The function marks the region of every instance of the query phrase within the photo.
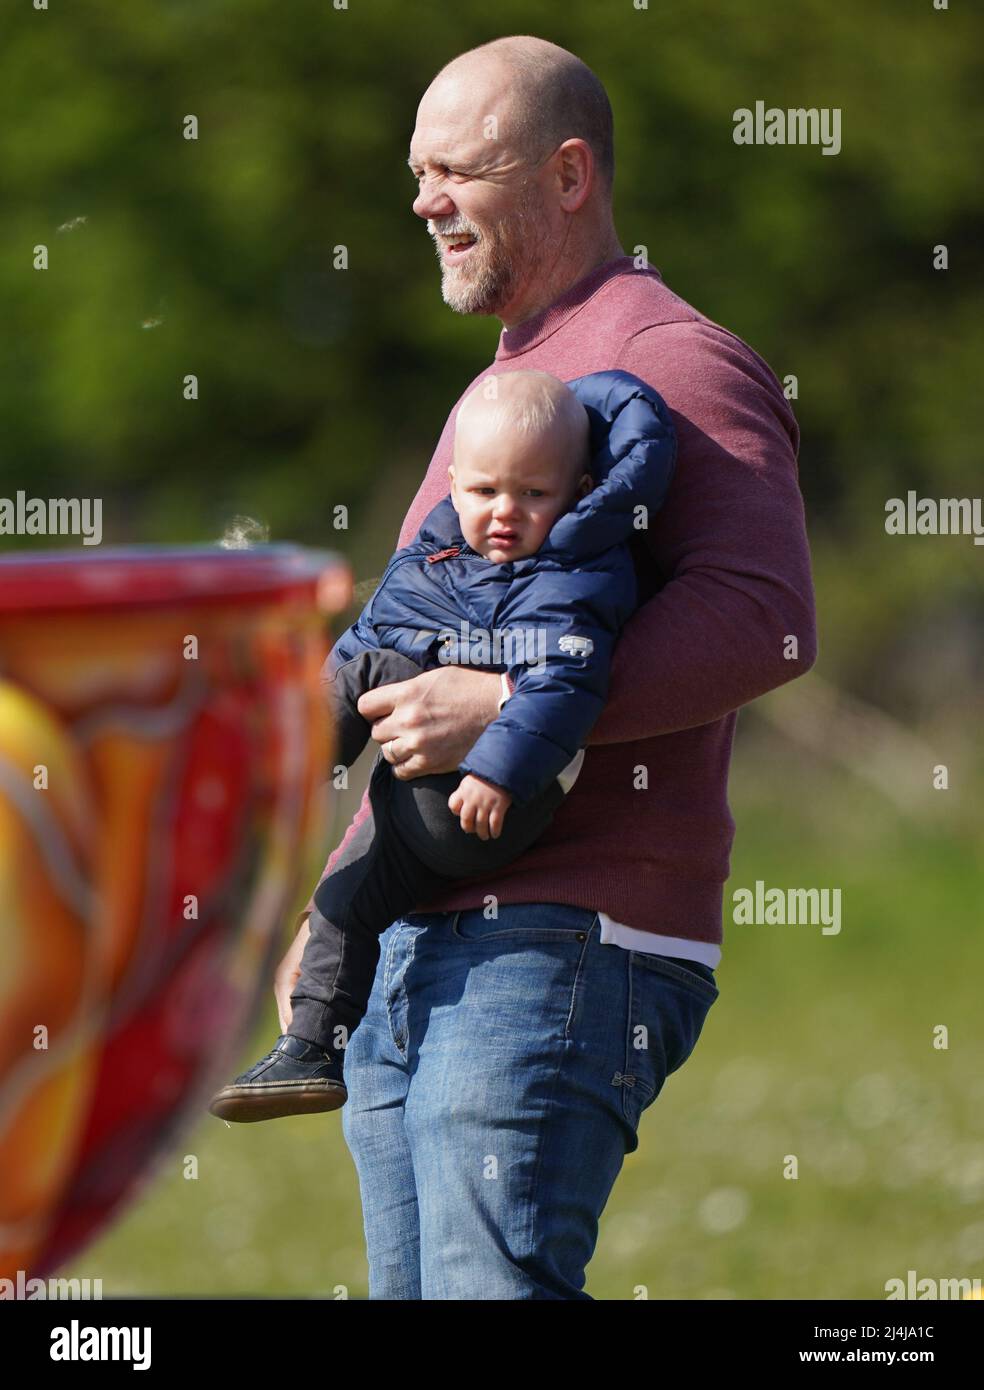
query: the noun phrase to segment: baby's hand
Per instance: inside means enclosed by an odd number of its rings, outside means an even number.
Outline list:
[[[501,833],[505,813],[512,802],[512,796],[506,791],[472,774],[466,774],[448,801],[449,810],[460,816],[461,828],[468,833],[477,833],[480,839],[498,838]]]

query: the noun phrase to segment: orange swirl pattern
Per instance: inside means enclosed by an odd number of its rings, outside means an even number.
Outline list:
[[[39,561],[39,582],[25,589],[33,561],[0,564],[0,1276],[43,1275],[89,1241],[145,1180],[152,1164],[199,1115],[232,1061],[279,951],[279,936],[326,808],[320,795],[331,739],[319,693],[319,672],[326,653],[323,613],[341,610],[351,593],[348,573],[340,563],[290,547],[272,547],[268,556],[134,550],[68,562]]]

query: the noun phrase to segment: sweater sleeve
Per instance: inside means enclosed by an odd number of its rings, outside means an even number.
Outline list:
[[[629,619],[615,648],[607,704],[588,739],[588,745],[639,740],[709,723],[807,671],[816,659],[815,609],[803,504],[797,477],[798,426],[773,374],[760,358],[726,331],[709,323],[680,322],[644,329],[628,340],[615,365],[637,375],[664,396],[679,434],[676,474],[665,503],[643,538],[664,586]]]

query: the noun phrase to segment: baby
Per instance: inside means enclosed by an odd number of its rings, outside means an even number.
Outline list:
[[[450,493],[464,540],[476,552],[495,564],[513,562],[538,553],[555,520],[594,487],[590,471],[590,427],[585,409],[562,383],[545,373],[517,372],[492,379],[498,397],[490,402],[477,388],[463,402],[456,421],[454,464],[449,467]],[[448,800],[449,809],[459,816],[463,831],[476,831],[483,838],[498,838],[512,797],[509,791],[468,772]]]
[[[579,773],[587,738],[605,703],[613,645],[639,598],[629,538],[662,503],[673,471],[676,445],[668,411],[658,395],[633,375],[616,371],[591,374],[566,385],[545,372],[523,371],[494,375],[464,398],[456,420],[450,494],[429,513],[413,542],[395,553],[367,607],[333,647],[327,667],[338,763],[351,767],[371,735],[356,703],[365,690],[404,680],[442,663],[474,664],[504,673],[500,711],[454,772],[400,780],[379,752],[369,775],[371,812],[316,891],[288,1029],[266,1056],[215,1096],[209,1110],[225,1120],[252,1121],[340,1108],[347,1096],[342,1073],[344,1047],[366,1011],[379,957],[379,937],[393,921],[462,880],[491,876],[530,847],[545,831]]]

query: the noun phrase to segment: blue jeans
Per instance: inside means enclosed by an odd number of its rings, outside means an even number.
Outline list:
[[[601,944],[598,914],[589,910],[551,903],[500,905],[496,920],[486,920],[481,909],[439,914],[414,913],[397,920],[381,935],[379,963],[366,1015],[350,1039],[344,1060],[348,1100],[342,1111],[343,1132],[359,1174],[372,1299],[590,1299],[583,1289],[586,1266],[594,1251],[599,1219],[626,1154],[638,1148],[637,1123],[671,1074],[690,1056],[718,990],[710,967]]]

